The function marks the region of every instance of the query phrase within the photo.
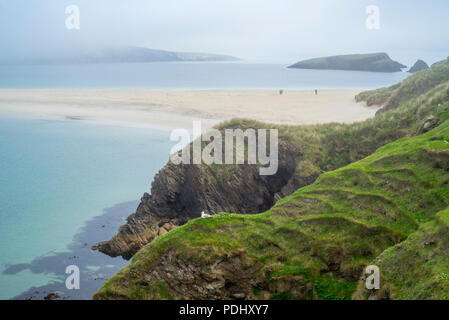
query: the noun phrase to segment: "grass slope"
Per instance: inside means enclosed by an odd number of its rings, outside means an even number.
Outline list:
[[[383,299],[394,299],[417,300],[425,299],[440,300],[449,300],[449,210],[447,209],[438,213],[434,219],[427,223],[422,225],[417,232],[413,233],[406,241],[388,249],[372,262],[380,268],[381,272],[381,290],[375,292],[371,292],[365,289],[363,282],[360,282],[357,291],[352,298],[357,299],[366,299],[370,298]]]
[[[399,84],[386,88],[368,91],[360,93],[356,98],[357,101],[364,101],[369,105],[384,105],[383,111],[387,111],[396,108],[401,105],[404,101],[416,98],[443,83],[449,81],[449,56],[447,60],[433,65],[429,73],[428,70],[421,71],[406,79]],[[449,91],[447,91],[445,96],[449,97]],[[436,100],[435,103],[439,103]]]
[[[129,266],[107,281],[93,298],[104,299],[214,298],[222,292],[232,291],[233,286],[245,291],[246,298],[298,299],[350,299],[356,290],[358,280],[364,268],[378,257],[381,269],[390,270],[384,273],[385,281],[393,286],[405,283],[409,285],[411,291],[420,291],[420,298],[434,298],[428,291],[415,288],[425,283],[445,287],[447,279],[441,275],[446,270],[444,266],[444,246],[432,253],[434,259],[422,273],[431,277],[416,281],[413,271],[405,272],[399,280],[397,276],[397,265],[391,262],[389,251],[413,241],[414,235],[434,226],[442,219],[447,222],[447,215],[436,214],[449,206],[449,120],[433,130],[417,137],[401,139],[377,150],[373,155],[338,170],[323,174],[314,184],[300,189],[290,196],[280,201],[269,211],[256,215],[220,214],[210,219],[196,219],[158,238],[137,253]],[[175,265],[194,274],[198,268],[209,274],[214,274],[218,263],[228,260],[234,261],[238,256],[238,267],[233,271],[234,281],[248,282],[246,287],[239,283],[226,283],[221,287],[208,288],[211,280],[193,276],[191,286],[183,289],[177,279],[185,279],[186,274],[180,274],[179,269],[167,270],[167,265]],[[449,113],[449,103],[437,110],[442,121],[446,120]],[[408,296],[400,292],[390,295],[395,298],[403,298]],[[442,290],[436,292],[437,297],[445,297]],[[409,254],[405,251],[401,257],[405,260]],[[198,292],[205,287],[210,291]]]

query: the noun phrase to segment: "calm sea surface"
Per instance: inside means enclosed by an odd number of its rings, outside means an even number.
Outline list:
[[[309,70],[295,69],[288,69],[286,65],[237,62],[229,63],[183,62],[181,63],[145,63],[123,64],[48,65],[28,66],[0,66],[0,87],[13,88],[135,88],[162,89],[258,89],[271,88],[306,89],[317,88],[321,89],[346,88],[379,88],[397,83],[409,75],[405,72],[393,73],[383,73],[348,71]]]

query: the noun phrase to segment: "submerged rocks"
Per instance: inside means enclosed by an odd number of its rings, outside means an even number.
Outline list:
[[[60,296],[58,292],[51,292],[53,293],[49,293],[46,297],[45,295],[44,300],[58,300],[56,299],[60,298]]]

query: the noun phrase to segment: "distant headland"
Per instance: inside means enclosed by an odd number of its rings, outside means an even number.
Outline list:
[[[232,56],[220,54],[185,52],[178,52],[162,50],[133,46],[107,46],[105,47],[77,48],[69,48],[57,53],[33,56],[5,61],[0,61],[0,63],[35,64],[58,64],[113,63],[135,63],[158,62],[172,62],[195,61],[235,61],[240,59]]]
[[[391,59],[387,53],[373,53],[371,54],[355,54],[326,57],[304,60],[290,66],[288,68],[309,69],[336,70],[362,71],[381,72],[399,72],[407,66]]]

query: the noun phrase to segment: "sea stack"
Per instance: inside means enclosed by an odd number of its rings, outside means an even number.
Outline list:
[[[411,69],[407,72],[411,73],[415,73],[420,71],[429,69],[429,68],[428,64],[424,61],[420,59],[411,67]]]

